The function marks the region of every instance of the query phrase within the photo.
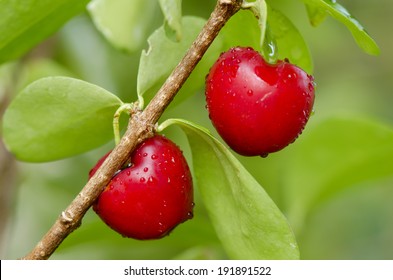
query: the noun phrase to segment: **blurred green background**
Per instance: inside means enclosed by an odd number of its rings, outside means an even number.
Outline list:
[[[302,2],[281,0],[274,2],[297,26],[309,45],[314,61],[314,74],[317,84],[315,112],[301,137],[286,149],[265,159],[238,157],[266,190],[288,218],[294,229],[303,259],[393,259],[393,160],[384,149],[393,146],[391,135],[393,130],[393,41],[391,37],[393,2],[388,0],[364,1],[340,1],[363,25],[380,46],[381,54],[376,57],[367,55],[358,48],[346,27],[330,18],[315,29],[309,25]],[[114,145],[110,143],[104,147],[69,159],[43,164],[32,164],[16,162],[0,147],[0,185],[1,189],[0,258],[5,259],[19,258],[29,252],[51,226],[57,217],[85,184],[88,172],[97,160]],[[126,102],[136,101],[136,80],[140,54],[146,43],[132,54],[124,54],[110,46],[96,30],[87,14],[72,19],[57,33],[32,51],[25,59],[24,69],[19,77],[7,77],[7,71],[14,65],[6,65],[1,68],[1,82],[17,80],[24,81],[0,93],[3,103],[12,97],[22,85],[40,76],[53,73],[73,76],[98,85],[118,95]],[[107,228],[91,210],[87,213],[80,228],[70,235],[53,255],[52,259],[215,259],[227,258],[206,214],[196,187],[196,203],[194,219],[177,227],[169,237],[154,241],[137,241],[124,238]],[[172,117],[189,119],[214,131],[206,113],[203,88],[189,99],[165,113],[161,120]],[[212,0],[184,0],[182,13],[207,18],[216,3]],[[338,187],[336,192],[327,191],[307,209],[307,191],[337,169],[334,179],[325,184]],[[179,129],[172,127],[164,132],[181,146],[189,159],[190,153],[185,137]],[[158,6],[153,20],[149,25],[145,37],[162,24],[162,16]]]

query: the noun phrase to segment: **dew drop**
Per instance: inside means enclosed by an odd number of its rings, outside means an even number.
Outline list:
[[[247,95],[249,96],[253,96],[253,89],[252,91],[251,89],[247,91]]]
[[[149,183],[153,183],[155,181],[153,177],[149,177],[148,180]]]
[[[145,157],[148,155],[146,152],[145,153],[144,152],[142,156]]]
[[[143,177],[141,177],[140,180],[141,183],[143,183],[147,180]]]
[[[269,154],[270,153],[264,153],[260,155],[262,158],[267,158]]]
[[[170,162],[175,163],[175,159],[172,155],[171,160],[172,161]]]
[[[167,182],[170,183],[171,181],[170,177],[169,176]]]
[[[148,167],[146,167],[142,170],[145,172],[147,172],[149,170]]]
[[[154,154],[151,156],[151,160],[152,159],[154,160],[158,158],[156,154]]]
[[[112,190],[114,189],[114,186],[112,185],[110,185],[109,189]]]
[[[193,217],[193,212],[189,211],[187,214],[187,218],[190,219],[194,218]]]
[[[193,203],[192,201],[191,206],[194,207],[195,205],[194,201]]]
[[[127,170],[126,173],[127,176],[130,176],[130,172],[131,174],[130,170]]]
[[[313,83],[309,83],[308,85],[308,89],[311,91],[315,90],[314,89],[314,84]]]

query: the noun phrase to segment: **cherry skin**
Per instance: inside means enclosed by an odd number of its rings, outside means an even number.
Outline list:
[[[135,149],[130,158],[131,166],[124,168],[117,173],[93,205],[93,209],[106,224],[123,236],[141,240],[162,238],[170,233],[180,223],[192,218],[193,214],[193,184],[191,174],[187,162],[178,146],[163,136],[157,135],[145,141]],[[107,156],[107,153],[90,172],[90,178]]]
[[[206,79],[206,100],[210,118],[217,131],[226,143],[236,152],[245,156],[266,156],[270,153],[278,151],[295,141],[304,128],[311,114],[314,102],[314,85],[313,78],[301,69],[287,61],[279,61],[275,64],[268,64],[259,53],[251,48],[236,47],[222,54],[212,67]]]

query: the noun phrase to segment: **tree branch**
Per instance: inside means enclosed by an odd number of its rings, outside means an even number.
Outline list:
[[[130,156],[135,147],[148,138],[154,136],[154,126],[202,57],[228,19],[239,10],[241,6],[242,0],[218,0],[217,4],[209,19],[200,33],[189,49],[186,54],[148,105],[145,110],[136,112],[130,119],[127,130],[121,140],[94,175],[88,182],[77,196],[65,210],[61,214],[54,224],[32,251],[22,259],[48,259],[65,238],[72,232],[80,226],[83,217],[87,211],[105,188],[115,173]]]

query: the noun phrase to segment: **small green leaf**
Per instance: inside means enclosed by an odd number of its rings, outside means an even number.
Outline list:
[[[9,106],[4,114],[3,125],[4,142],[8,148],[19,160],[33,162],[42,162],[56,160],[75,155],[92,149],[104,144],[113,138],[112,125],[113,116],[117,108],[122,104],[121,100],[109,92],[99,87],[89,83],[71,78],[61,77],[47,77],[39,80],[31,84],[19,93]]]
[[[145,41],[148,28],[150,23],[153,19],[156,5],[156,1],[134,0],[119,0],[115,1],[111,0],[92,0],[88,6],[88,10],[97,28],[112,45],[122,50],[130,52],[138,50]]]
[[[181,6],[182,0],[159,0],[159,2],[160,6],[165,18],[165,20],[170,28],[175,32],[176,36],[176,41],[180,41],[182,36],[182,26],[181,22],[182,14]]]
[[[182,22],[183,30],[186,30],[179,42],[175,42],[167,37],[163,26],[158,29],[148,38],[149,50],[143,50],[141,55],[137,80],[137,90],[139,99],[143,98],[150,100],[183,57],[188,49],[203,27],[206,21],[202,18],[186,16],[182,18]],[[191,95],[204,86],[204,78],[217,58],[221,49],[219,38],[209,49],[198,64],[178,94],[171,106],[173,106]]]
[[[63,24],[76,15],[82,12],[89,1],[85,0],[26,0],[22,1],[14,0],[1,0],[0,5],[1,16],[0,19],[0,63],[17,58],[24,54],[36,45],[59,29]]]
[[[297,233],[301,231],[308,215],[319,205],[346,189],[360,182],[376,180],[393,175],[393,128],[372,121],[354,118],[334,117],[315,123],[312,127],[308,127],[307,132],[286,157],[288,171],[283,178],[284,191],[288,207],[286,212]]]
[[[302,0],[308,7],[308,9],[314,11],[318,11],[318,17],[325,11],[331,15],[332,17],[341,22],[347,27],[352,34],[354,38],[357,43],[366,53],[374,55],[378,55],[380,52],[379,48],[375,41],[370,37],[363,27],[343,6],[339,4],[334,0]],[[320,20],[318,18],[317,24]]]
[[[205,129],[189,122],[184,120],[170,120],[169,122],[179,125],[187,135],[191,147],[195,178],[204,203],[218,236],[228,255],[234,259],[299,259],[299,253],[294,236],[286,219],[264,190],[231,153],[226,147],[217,140]]]

